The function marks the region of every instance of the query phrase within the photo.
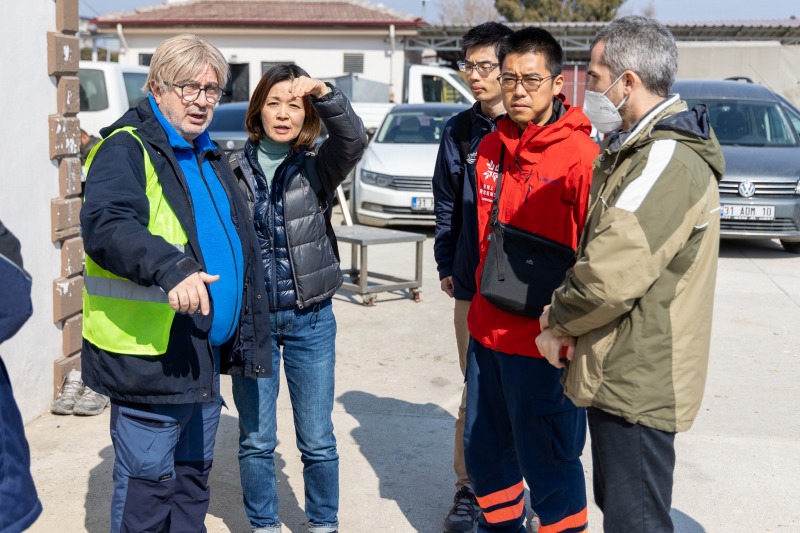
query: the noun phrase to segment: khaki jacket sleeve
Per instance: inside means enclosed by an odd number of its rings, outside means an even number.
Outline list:
[[[711,216],[718,216],[718,206],[709,206],[709,181],[714,179],[710,170],[692,150],[673,140],[665,140],[652,143],[645,163],[628,167],[634,176],[623,176],[621,191],[612,201],[601,197],[588,224],[583,253],[561,286],[554,294],[548,323],[558,336],[579,336],[610,323],[632,309],[637,300],[647,293],[695,232],[704,230]]]

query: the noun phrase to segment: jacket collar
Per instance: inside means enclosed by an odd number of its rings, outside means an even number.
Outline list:
[[[630,130],[626,131],[620,131],[611,138],[608,144],[608,150],[611,152],[617,152],[630,143],[631,145],[635,143],[635,139],[638,139],[645,129],[654,124],[661,117],[662,113],[679,100],[679,95],[673,94],[657,105],[636,122]]]
[[[144,99],[135,107],[130,108],[126,113],[111,125],[100,130],[101,135],[105,138],[112,132],[122,127],[130,126],[135,128],[141,137],[165,153],[171,151],[173,145],[167,131],[157,117],[156,113],[162,116],[157,106],[151,103],[150,97]],[[217,157],[221,157],[219,150],[210,138],[206,130],[195,141],[195,146],[202,151],[210,151]],[[191,147],[188,142],[181,138],[168,122],[167,123],[183,143],[181,148]]]

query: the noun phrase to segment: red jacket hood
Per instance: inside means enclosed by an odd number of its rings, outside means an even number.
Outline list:
[[[544,126],[540,126],[530,122],[520,136],[519,127],[506,115],[499,120],[497,125],[499,137],[509,153],[523,160],[528,160],[525,156],[532,152],[517,153],[520,145],[530,148],[552,145],[568,137],[575,131],[584,131],[588,137],[591,133],[592,125],[581,109],[570,105],[563,94],[556,96],[562,103],[562,116],[553,123]]]

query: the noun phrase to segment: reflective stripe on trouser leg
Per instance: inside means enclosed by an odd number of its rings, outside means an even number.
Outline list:
[[[524,515],[524,485],[521,480],[520,482],[508,488],[483,496],[477,496],[477,500],[483,511],[483,515],[486,522],[490,524],[496,524],[504,522],[513,521]]]

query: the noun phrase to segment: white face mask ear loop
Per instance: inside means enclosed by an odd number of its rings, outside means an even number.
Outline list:
[[[615,79],[609,87],[604,91],[601,94],[605,96],[608,91],[623,77],[626,71],[619,76],[619,77]]]

